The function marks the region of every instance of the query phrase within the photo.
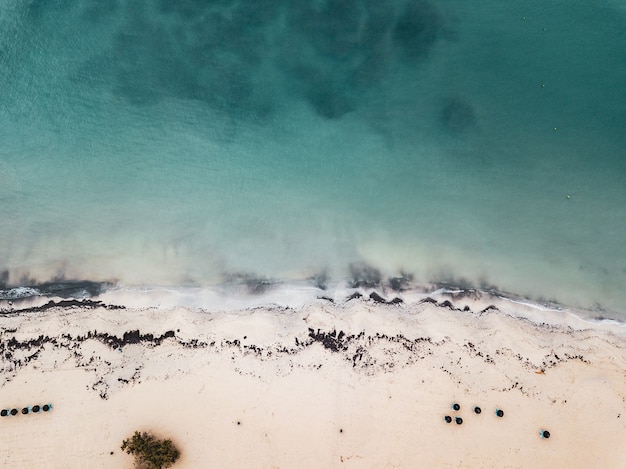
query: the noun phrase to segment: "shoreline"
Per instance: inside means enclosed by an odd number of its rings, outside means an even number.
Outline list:
[[[151,430],[178,443],[184,455],[174,467],[187,468],[209,465],[220,467],[408,467],[425,464],[434,467],[498,467],[505,461],[511,467],[621,467],[620,444],[626,436],[626,329],[619,324],[587,322],[563,312],[555,313],[562,321],[537,323],[528,317],[531,307],[504,302],[489,307],[493,298],[438,298],[420,302],[405,294],[405,303],[391,305],[360,297],[340,304],[321,299],[300,307],[275,306],[217,311],[178,307],[108,309],[96,303],[3,315],[0,331],[3,357],[12,356],[3,363],[0,408],[50,402],[55,406],[47,415],[20,415],[0,420],[0,435],[7,444],[0,457],[6,467],[36,467],[37,460],[51,461],[52,467],[131,467],[131,458],[119,451],[120,442],[135,430]],[[444,422],[445,415],[463,417],[462,425]],[[539,436],[542,429],[552,433],[548,440]],[[503,419],[494,415],[496,407],[505,411]],[[470,411],[477,404],[483,411],[479,416]],[[455,402],[462,406],[458,413],[449,408]]]
[[[376,284],[352,285],[348,282],[334,282],[321,288],[310,281],[281,282],[255,278],[248,283],[215,285],[210,287],[190,286],[125,286],[110,282],[68,281],[52,282],[40,285],[0,288],[0,315],[54,307],[54,303],[65,302],[69,305],[79,306],[81,302],[100,302],[114,307],[149,308],[170,308],[183,307],[208,311],[239,310],[279,306],[299,309],[318,300],[326,300],[334,304],[343,304],[355,299],[369,299],[377,303],[395,302],[406,304],[414,304],[436,298],[439,302],[465,300],[487,305],[513,305],[512,311],[521,310],[535,321],[539,323],[570,315],[592,324],[608,322],[626,327],[626,311],[614,311],[601,308],[587,309],[545,300],[537,300],[498,290],[494,287],[487,289],[468,287],[447,283],[420,284],[398,278]],[[539,316],[545,312],[545,318]]]

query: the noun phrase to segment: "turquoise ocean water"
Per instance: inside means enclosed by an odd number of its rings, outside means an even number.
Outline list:
[[[416,281],[490,287],[534,300],[547,299],[571,306],[626,313],[626,7],[623,1],[565,1],[291,0],[177,0],[3,0],[0,6],[0,266],[2,288],[65,279],[120,282],[125,285],[208,286],[248,277],[289,282],[325,273],[328,279],[347,279],[358,265],[377,268],[383,277],[410,273]]]

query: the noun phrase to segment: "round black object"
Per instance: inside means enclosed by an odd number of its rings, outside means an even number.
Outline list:
[[[34,407],[33,405],[32,411],[36,413],[40,411],[40,407],[39,405],[35,405]]]
[[[2,409],[0,412],[0,416],[4,417],[7,416],[8,416],[9,412],[10,411],[6,409]]]
[[[463,419],[461,417],[457,417],[455,418],[455,422],[457,425],[461,425],[463,423]]]
[[[546,438],[550,438],[550,432],[546,430],[542,431],[542,437],[548,439]]]
[[[452,406],[453,410],[458,411],[460,410],[460,405],[456,403],[455,402]]]
[[[502,417],[504,416],[504,412],[501,410],[499,408],[496,412],[496,414],[498,417]]]
[[[21,413],[25,415],[29,413],[29,409],[27,407],[23,407],[25,408],[22,408]]]
[[[50,406],[46,404],[45,406],[44,404],[42,408],[44,412],[47,412],[50,408]]]
[[[452,419],[450,416],[445,416],[444,419],[446,423],[451,423]]]
[[[13,409],[10,411],[11,415],[15,416],[16,415],[18,414],[18,409],[14,409],[16,408]]]
[[[476,414],[480,414],[481,412],[481,408],[477,406],[475,408],[474,406],[474,411]]]

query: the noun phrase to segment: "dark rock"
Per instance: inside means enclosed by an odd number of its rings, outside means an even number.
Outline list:
[[[369,298],[378,303],[387,304],[387,300],[386,300],[375,292],[372,292],[369,296]]]

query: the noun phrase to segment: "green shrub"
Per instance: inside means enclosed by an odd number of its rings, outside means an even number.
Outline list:
[[[132,437],[122,442],[121,449],[127,453],[132,454],[135,458],[135,464],[138,469],[161,469],[170,467],[180,458],[180,452],[169,439],[164,440],[160,440],[148,433],[136,431]]]

